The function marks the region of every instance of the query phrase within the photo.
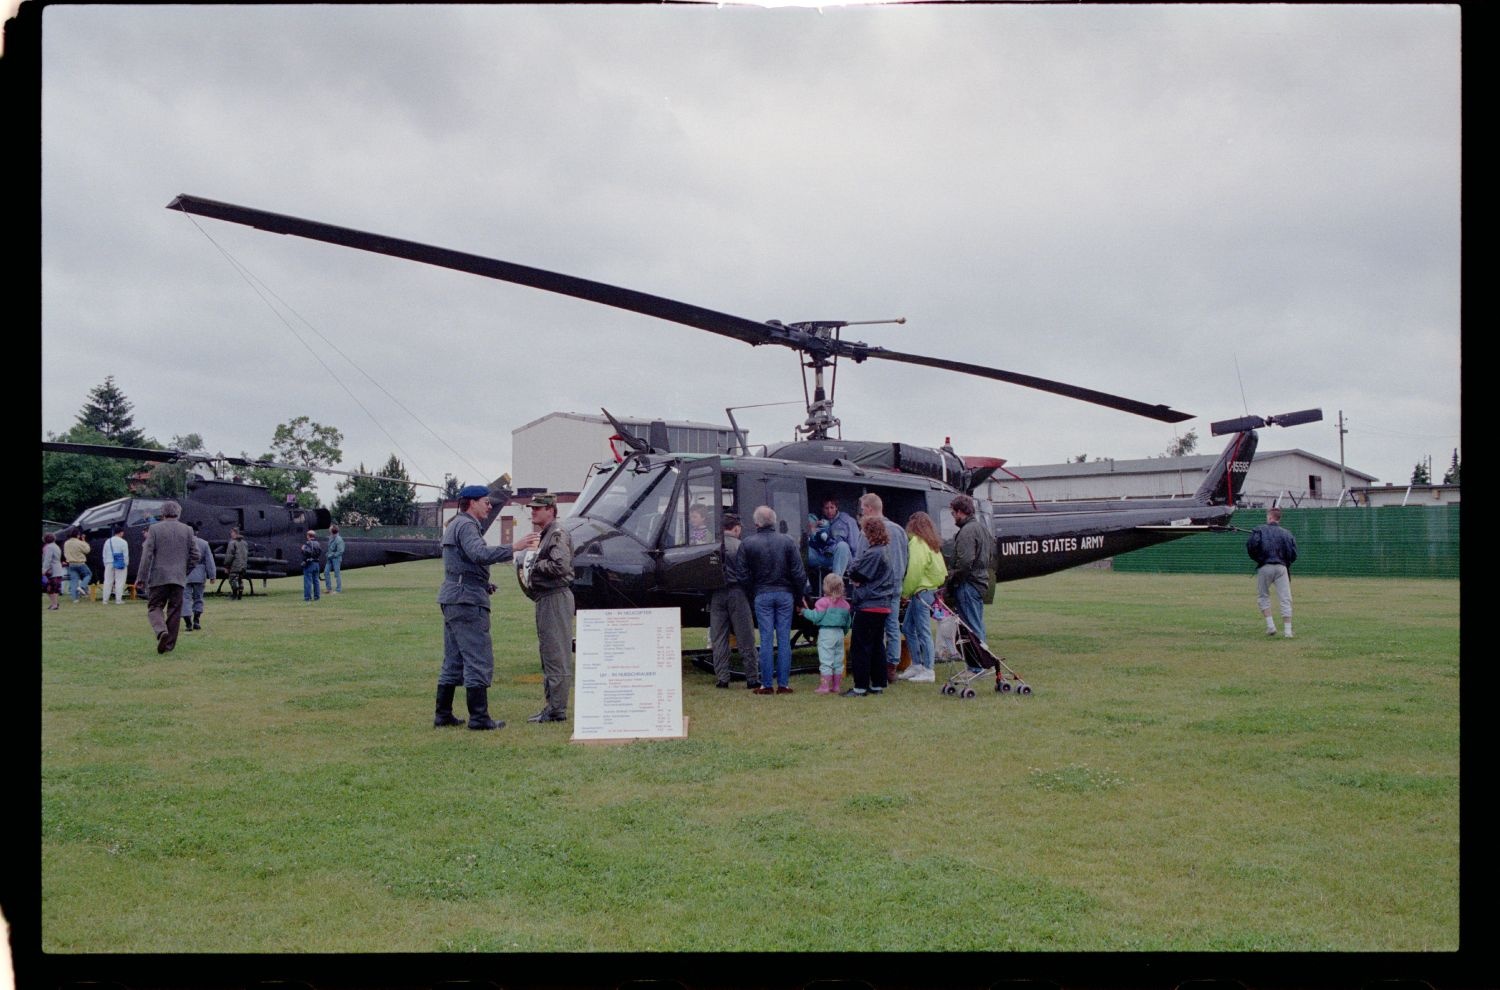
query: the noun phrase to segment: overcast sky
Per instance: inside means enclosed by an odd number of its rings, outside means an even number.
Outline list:
[[[1337,413],[1345,412],[1347,465],[1401,484],[1428,454],[1439,478],[1460,441],[1460,10],[1449,6],[975,6],[776,9],[645,5],[624,7],[52,6],[43,13],[42,429],[66,431],[93,388],[111,374],[135,406],[135,424],[161,441],[196,431],[212,451],[266,453],[276,426],[301,414],[344,431],[344,467],[377,467],[395,452],[417,480],[487,480],[511,468],[511,430],[554,410],[725,422],[725,407],[802,400],[798,360],[788,352],[501,282],[166,211],[181,192],[457,249],[624,286],[752,319],[908,320],[846,331],[872,344],[1053,378],[1184,410],[1198,417],[1177,427],[1015,386],[891,362],[840,365],[836,409],[846,437],[953,446],[1017,465],[1156,455],[1189,428],[1213,451],[1210,420],[1321,406],[1325,422],[1263,434],[1262,449],[1299,447],[1338,461]],[[793,405],[735,413],[757,442],[788,439],[804,412]]]

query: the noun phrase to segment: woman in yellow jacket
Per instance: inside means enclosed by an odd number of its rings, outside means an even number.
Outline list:
[[[902,629],[908,645],[911,664],[898,678],[920,683],[934,682],[934,649],[931,620],[931,610],[936,591],[946,582],[947,570],[941,552],[941,539],[933,520],[927,513],[918,511],[909,518],[906,527],[909,545],[908,564],[900,596],[908,602]]]

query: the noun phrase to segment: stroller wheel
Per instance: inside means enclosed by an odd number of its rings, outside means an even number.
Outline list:
[[[941,692],[945,695],[950,695],[955,694],[957,689],[955,687],[952,683],[946,683],[941,686]]]
[[[1023,695],[1029,695],[1033,692],[1031,688],[1023,682],[1021,682],[1016,689],[1018,694]]]
[[[1000,693],[1008,693],[1012,690],[1012,686],[1009,681],[1001,680],[996,683],[995,690]]]
[[[971,688],[966,688],[961,694],[960,696],[965,699],[970,699],[975,697],[976,695],[975,691]]]

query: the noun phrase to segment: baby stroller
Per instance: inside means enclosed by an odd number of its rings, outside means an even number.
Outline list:
[[[995,656],[986,643],[981,639],[959,618],[955,642],[960,658],[964,663],[964,668],[950,676],[940,689],[941,693],[967,699],[975,697],[976,693],[972,684],[990,670],[994,671],[995,685],[994,690],[999,693],[1008,693],[1012,691],[1019,695],[1029,695],[1033,690],[1008,666],[1003,658]]]

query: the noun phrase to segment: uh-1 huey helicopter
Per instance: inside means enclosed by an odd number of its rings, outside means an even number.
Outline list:
[[[40,445],[45,452],[178,464],[186,466],[185,492],[173,498],[181,506],[181,522],[197,527],[199,536],[208,542],[221,569],[231,528],[238,528],[249,544],[249,564],[245,577],[263,581],[302,573],[300,548],[308,530],[326,529],[332,521],[328,509],[277,501],[264,486],[229,475],[231,468],[276,468],[313,471],[432,487],[420,482],[331,469],[188,451],[49,441]],[[84,510],[69,526],[57,531],[57,536],[79,529],[90,544],[89,566],[94,575],[102,575],[102,546],[120,524],[130,547],[127,581],[134,585],[145,529],[160,518],[164,497],[127,496]],[[369,538],[346,535],[343,570],[440,557],[439,540]]]
[[[950,542],[956,529],[946,508],[957,493],[972,494],[1005,463],[998,457],[960,457],[952,449],[844,440],[832,409],[837,361],[875,358],[953,371],[1045,391],[1169,423],[1192,419],[1187,413],[1083,387],[964,362],[894,351],[841,337],[852,321],[761,322],[590,280],[447,249],[182,194],[167,205],[169,209],[448,268],[579,298],[720,334],[752,345],[779,344],[801,353],[807,418],[796,430],[801,438],[751,455],[742,438],[736,454],[688,454],[669,451],[664,428],[639,438],[608,416],[626,450],[593,467],[570,515],[562,521],[575,546],[575,598],[580,608],[680,607],[684,626],[707,625],[706,596],[724,584],[720,517],[732,510],[748,522],[753,508],[767,504],[776,511],[782,533],[789,531],[831,498],[854,515],[861,494],[880,494],[886,517],[903,523],[913,511],[927,511]],[[1033,577],[1228,525],[1256,447],[1258,426],[1295,424],[1322,419],[1319,409],[1268,417],[1249,417],[1212,424],[1214,435],[1233,434],[1200,488],[1190,497],[996,505],[976,496],[979,518],[992,529],[996,583]],[[708,542],[694,543],[689,515],[699,508],[707,512]]]

